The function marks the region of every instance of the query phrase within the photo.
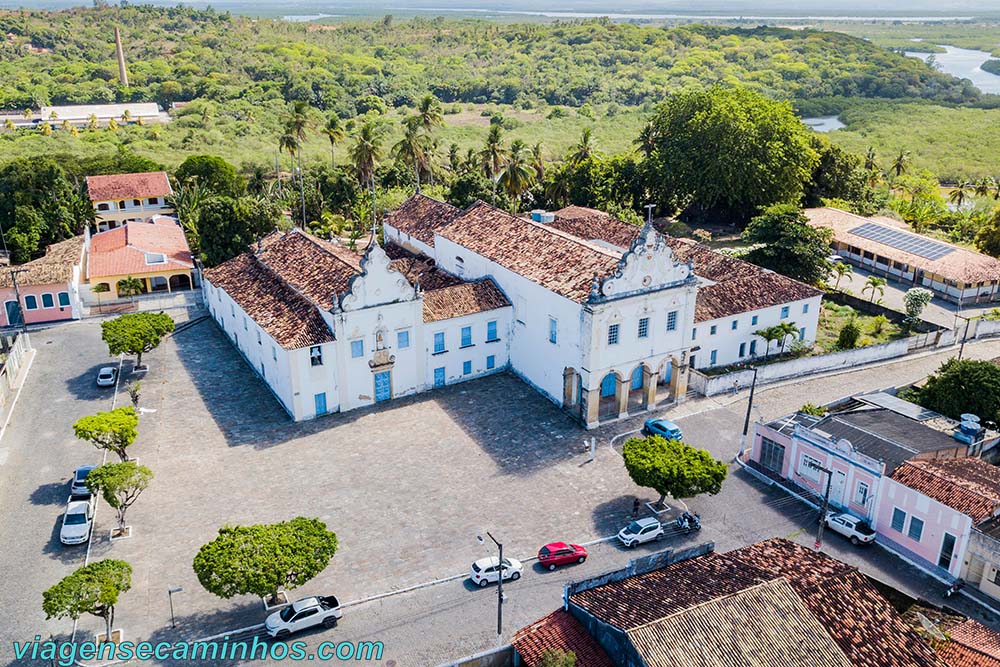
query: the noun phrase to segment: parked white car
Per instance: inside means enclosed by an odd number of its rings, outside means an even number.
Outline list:
[[[631,548],[640,544],[661,539],[664,534],[663,527],[657,519],[649,517],[633,521],[619,532],[617,536],[624,546]]]
[[[100,368],[96,380],[97,387],[113,387],[116,382],[118,372],[117,368],[109,366]]]
[[[472,582],[482,587],[499,581],[500,566],[498,557],[489,557],[475,561],[472,565],[470,575]],[[502,571],[504,580],[516,580],[520,578],[523,572],[523,564],[515,559],[504,558]]]
[[[825,527],[846,537],[855,545],[864,544],[869,544],[875,541],[876,534],[867,521],[846,513],[828,512],[825,521]]]
[[[74,472],[71,481],[71,486],[70,490],[71,496],[85,498],[91,495],[91,493],[85,482],[87,475],[94,469],[98,467],[95,465],[85,465],[77,468]]]
[[[60,541],[65,545],[75,545],[84,543],[89,539],[93,526],[93,516],[96,503],[94,496],[84,499],[70,499],[62,519],[62,526],[60,532]]]
[[[292,634],[312,627],[321,626],[328,628],[334,627],[343,614],[338,599],[334,596],[313,596],[303,598],[268,616],[265,622],[265,628],[270,637],[281,638],[286,637]]]

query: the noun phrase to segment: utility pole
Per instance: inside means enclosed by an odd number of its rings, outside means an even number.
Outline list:
[[[305,230],[306,226],[306,213],[304,193],[304,172],[302,168],[301,157],[301,149],[298,150],[298,166],[300,186],[302,217],[302,229]]]
[[[971,319],[964,317],[958,314],[956,317],[965,321],[965,325],[963,333],[960,344],[960,348],[959,353],[957,357],[959,361],[961,360],[964,352],[964,347],[967,339],[969,327]]]
[[[753,372],[753,376],[748,400],[748,404],[744,422],[740,448],[737,459],[742,455],[746,447],[750,421],[755,391],[758,369],[755,367],[750,367]]]
[[[19,289],[17,281],[17,274],[27,272],[27,269],[19,268],[21,269],[10,269],[13,287],[15,294],[15,299],[17,303],[17,312],[20,318],[22,331],[26,336],[27,333],[27,327],[21,303],[21,298],[19,293]],[[8,322],[9,325],[14,323]]]
[[[503,545],[495,539],[490,532],[486,530],[486,535],[497,545],[499,552],[498,578],[497,621],[497,631],[498,641],[502,636],[502,606],[504,601],[503,594],[503,577],[504,573],[503,560]],[[480,544],[484,544],[484,540],[482,536],[478,534],[477,540]]]
[[[829,499],[831,488],[832,474],[832,470],[817,464],[809,464],[809,467],[820,471],[826,473],[827,478],[823,506],[822,506],[817,535],[814,547],[817,551],[820,549],[829,503]]]

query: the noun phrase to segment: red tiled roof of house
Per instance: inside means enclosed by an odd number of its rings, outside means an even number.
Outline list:
[[[452,221],[461,213],[461,209],[418,193],[410,197],[394,210],[387,214],[385,223],[406,234],[433,247],[435,232]]]
[[[131,222],[121,227],[95,234],[91,237],[89,253],[87,259],[87,275],[90,280],[108,276],[130,275],[137,276],[164,271],[193,269],[192,257],[183,231],[173,218],[160,216],[149,222]],[[165,262],[152,264],[147,262],[147,254],[165,255]]]
[[[804,211],[811,225],[833,229],[835,240],[872,254],[893,260],[961,283],[970,284],[1000,280],[1000,260],[959,246],[916,234],[905,224],[887,217],[866,218],[836,208],[817,208]],[[888,230],[894,230],[917,240],[927,240],[952,249],[937,259],[930,259],[851,232],[866,224],[872,224]]]
[[[43,257],[15,266],[26,271],[18,275],[17,281],[19,286],[31,286],[55,284],[66,285],[72,278],[74,265],[81,264],[84,241],[84,237],[80,235],[48,246]],[[3,270],[0,274],[0,287],[9,288],[13,286],[11,273]]]
[[[851,566],[787,540],[773,539],[729,552],[727,556],[747,565],[787,579],[806,605],[832,636],[834,640],[856,667],[947,667],[931,648],[902,618],[891,605],[864,576]]]
[[[353,256],[345,252],[337,252],[327,243],[297,229],[285,233],[272,233],[262,242],[260,251],[256,253],[258,260],[323,310],[332,309],[337,294],[347,290],[350,279],[360,271],[360,256],[355,263]]]
[[[284,349],[295,349],[333,341],[332,332],[313,303],[283,280],[271,268],[258,261],[253,252],[246,252],[215,267],[205,270],[205,276],[213,286],[223,290]],[[230,313],[222,313],[222,317],[228,317]]]
[[[716,667],[721,665],[747,667],[853,667],[847,657],[785,579],[779,578],[706,602],[626,632],[646,667]]]
[[[1000,508],[1000,468],[977,458],[971,457],[959,459],[912,460],[903,464],[893,472],[892,479],[972,518],[976,525],[995,516]]]
[[[461,279],[437,267],[433,259],[424,255],[418,255],[394,243],[390,243],[385,246],[384,250],[391,260],[391,268],[402,273],[411,284],[419,284],[422,290],[428,291],[463,283]]]
[[[511,305],[505,295],[490,278],[479,281],[461,283],[423,292],[423,322],[434,322],[507,307]]]
[[[948,641],[936,642],[937,651],[948,663],[952,667],[1000,667],[1000,633],[989,628],[973,620],[969,619],[948,629]]]
[[[92,202],[134,199],[141,199],[153,197],[165,197],[173,193],[166,172],[155,172],[88,176],[86,180],[89,195]]]
[[[626,631],[654,621],[712,599],[733,594],[746,588],[777,578],[725,555],[711,552],[704,555],[670,564],[662,568],[596,587],[571,595],[571,601],[604,622]]]
[[[513,637],[512,644],[527,667],[537,667],[546,651],[558,651],[573,652],[576,656],[576,667],[614,667],[614,664],[602,647],[597,643],[580,623],[567,611],[560,609],[517,631]]]
[[[584,302],[589,298],[593,277],[608,277],[616,268],[622,254],[598,246],[538,223],[516,217],[482,202],[478,202],[463,212],[449,224],[437,231],[439,235],[544,287],[573,301]]]
[[[695,322],[698,323],[800,300],[812,298],[823,294],[820,290],[788,277],[712,250],[691,240],[666,237],[666,241],[673,250],[677,260],[684,262],[691,261],[695,275],[710,282],[698,285],[695,310]]]
[[[569,206],[554,212],[554,222],[547,223],[549,227],[560,230],[586,240],[599,240],[623,249],[628,249],[631,244],[639,235],[641,231],[640,227],[622,221],[600,210],[577,206]]]

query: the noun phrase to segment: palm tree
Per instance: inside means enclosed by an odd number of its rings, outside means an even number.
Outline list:
[[[531,166],[535,174],[535,180],[539,181],[543,180],[545,173],[544,157],[543,152],[543,147],[541,142],[536,142],[531,149]]]
[[[16,129],[16,127],[13,121],[9,118],[7,118],[4,122],[4,126],[5,130],[10,131],[12,131]]]
[[[878,170],[877,155],[875,149],[870,146],[867,150],[864,161],[864,168],[866,172],[873,172]]]
[[[867,278],[865,285],[862,290],[862,295],[870,291],[871,293],[870,302],[874,303],[875,296],[878,295],[880,299],[884,294],[884,289],[887,283],[886,279],[872,275]]]
[[[372,180],[374,172],[382,158],[383,154],[382,144],[384,135],[384,126],[378,124],[372,120],[368,120],[360,127],[356,137],[355,143],[350,152],[352,161],[360,184],[367,184]]]
[[[144,286],[142,280],[133,277],[130,275],[125,279],[120,280],[117,285],[117,289],[119,297],[129,297],[130,301],[134,301],[134,296],[142,293]]]
[[[647,160],[654,150],[658,136],[656,125],[653,121],[648,121],[640,131],[639,135],[633,142],[644,156]]]
[[[200,239],[198,227],[198,215],[201,203],[205,196],[205,190],[195,181],[188,185],[178,188],[172,195],[167,198],[167,202],[174,210],[187,238],[188,243],[193,254],[197,256],[200,246]]]
[[[413,169],[416,180],[416,192],[420,193],[420,176],[422,171],[426,171],[428,164],[429,143],[427,135],[421,132],[422,125],[419,116],[415,116],[404,119],[403,124],[405,128],[403,136],[393,147],[392,151],[395,158],[408,165]]]
[[[534,180],[535,174],[531,166],[525,159],[526,146],[522,140],[516,140],[511,144],[509,157],[503,170],[499,175],[499,183],[512,199],[513,212],[518,213],[521,195],[531,187]]]
[[[326,135],[330,143],[331,155],[331,164],[332,168],[336,169],[335,152],[335,146],[345,138],[345,131],[337,113],[330,116],[322,130],[323,134]]]
[[[97,304],[98,312],[101,312],[101,294],[106,293],[110,291],[110,286],[106,283],[97,283],[91,287],[91,291],[97,295]]]
[[[458,172],[461,166],[461,157],[459,154],[459,147],[457,143],[452,143],[449,147],[448,156],[450,168],[454,172]]]
[[[839,291],[839,283],[845,276],[851,283],[853,280],[853,272],[851,267],[845,262],[840,261],[832,263],[831,272],[836,277],[834,289]]]
[[[572,165],[577,165],[591,157],[595,151],[592,142],[592,128],[584,128],[579,142],[571,150],[569,161]]]
[[[545,196],[552,206],[561,208],[569,203],[572,183],[572,175],[570,170],[567,165],[562,165],[554,170],[550,170],[548,181],[545,186]]]
[[[784,350],[789,336],[795,336],[799,334],[799,329],[795,322],[784,321],[776,326],[777,331],[779,331],[781,335],[780,340],[780,348],[779,355],[784,353]]]
[[[755,335],[765,340],[765,359],[770,355],[770,343],[781,340],[785,335],[784,330],[777,326],[772,326],[754,332]]]
[[[997,186],[996,180],[990,176],[984,176],[976,181],[973,189],[975,196],[986,197],[992,195]]]
[[[961,209],[967,198],[974,189],[974,184],[970,181],[966,179],[960,179],[956,186],[949,195],[949,201],[955,205],[957,210]]]
[[[129,110],[130,109],[125,109],[122,114],[121,117],[122,122],[128,124],[131,120],[131,114]]]
[[[495,180],[502,168],[504,163],[504,153],[502,145],[502,127],[498,124],[494,124],[490,126],[484,148],[480,154],[481,161],[485,175],[491,180]]]
[[[292,161],[294,172],[294,157],[299,148],[299,141],[293,132],[287,131],[279,138],[279,151],[287,151],[289,154]]]
[[[285,126],[285,131],[295,136],[300,146],[306,138],[306,131],[312,123],[309,114],[311,107],[304,101],[298,100],[294,102],[289,115],[286,119]]]
[[[901,150],[892,163],[891,170],[895,172],[895,176],[898,178],[904,173],[908,171],[910,163],[910,152],[905,150]]]
[[[443,124],[443,114],[440,102],[433,94],[426,94],[418,103],[416,116],[420,126],[426,133],[430,134],[434,127],[438,126]]]

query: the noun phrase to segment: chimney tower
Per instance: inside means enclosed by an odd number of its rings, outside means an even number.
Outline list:
[[[122,44],[120,30],[117,26],[114,29],[117,59],[121,84],[125,87],[129,86],[128,78]]]

